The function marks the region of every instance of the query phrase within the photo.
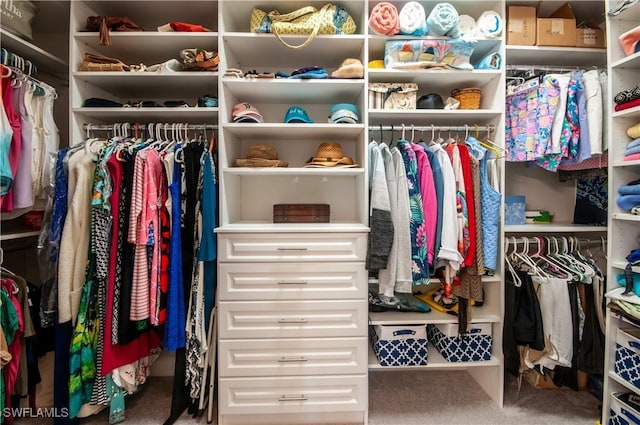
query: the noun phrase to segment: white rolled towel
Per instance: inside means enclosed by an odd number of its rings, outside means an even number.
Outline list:
[[[405,35],[420,36],[425,35],[427,31],[426,18],[426,13],[424,7],[419,3],[415,1],[410,1],[403,6],[399,13],[399,17],[398,17],[400,29],[400,33]]]
[[[476,36],[482,38],[482,37],[491,39],[500,36],[503,29],[503,21],[501,17],[497,12],[493,11],[484,11],[480,16],[477,21],[477,29]]]
[[[468,36],[476,36],[477,26],[475,19],[469,15],[460,15],[459,18],[459,23],[458,23],[460,35],[461,37]]]

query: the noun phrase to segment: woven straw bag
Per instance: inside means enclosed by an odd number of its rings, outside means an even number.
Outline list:
[[[356,30],[356,24],[345,8],[328,3],[319,10],[312,6],[307,6],[287,14],[281,14],[276,10],[266,12],[258,8],[254,8],[251,15],[250,24],[251,31],[257,33],[274,33],[279,40],[287,47],[296,49],[306,47],[317,34],[353,34]],[[282,39],[281,35],[308,35],[307,39],[300,45],[290,45]]]
[[[130,71],[130,67],[122,62],[118,59],[108,57],[96,54],[86,53],[80,65],[79,70],[82,71],[101,72],[108,71]]]
[[[480,103],[482,91],[480,88],[466,88],[464,89],[457,89],[452,91],[451,96],[460,102],[459,109],[470,110],[480,109]]]

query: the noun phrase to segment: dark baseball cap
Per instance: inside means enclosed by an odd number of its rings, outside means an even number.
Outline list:
[[[435,93],[431,93],[424,95],[419,98],[416,105],[417,109],[444,109],[444,102],[442,98],[439,94]]]

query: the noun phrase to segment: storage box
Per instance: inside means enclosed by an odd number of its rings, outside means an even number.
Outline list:
[[[535,45],[536,41],[536,29],[537,25],[536,18],[536,8],[527,6],[508,6],[507,27],[507,44],[512,45]]]
[[[504,220],[506,225],[521,225],[525,224],[526,220],[525,212],[526,210],[526,197],[521,195],[505,195],[505,211]]]
[[[373,109],[402,110],[411,110],[416,109],[418,87],[417,83],[375,83],[369,83],[368,90],[368,99],[369,107]]]
[[[404,325],[396,326],[376,325],[369,327],[369,335],[371,344],[381,366],[415,366],[427,364],[428,348],[428,343],[426,333],[426,327],[423,325]]]
[[[563,46],[572,47],[576,45],[576,20],[571,7],[570,3],[566,3],[547,18],[537,18],[536,43],[539,46]]]
[[[640,330],[636,329],[628,329],[624,330],[619,327],[616,334],[616,344],[615,355],[614,372],[631,384],[640,389]]]
[[[597,48],[606,48],[606,41],[605,32],[598,28],[576,28],[576,47]]]
[[[330,204],[275,204],[273,207],[273,223],[328,223],[330,220]]]
[[[612,393],[610,399],[610,407],[608,425],[619,424],[636,424],[640,423],[640,414],[638,411],[638,403],[640,403],[640,397],[632,393]]]
[[[458,335],[458,324],[430,324],[427,331],[429,341],[434,345],[447,361],[452,362],[483,361],[491,360],[492,335],[490,323],[472,324],[467,334]]]
[[[0,2],[0,16],[2,16],[2,27],[19,36],[32,40],[32,22],[39,9],[32,1],[22,0],[15,0],[13,1],[4,1]]]

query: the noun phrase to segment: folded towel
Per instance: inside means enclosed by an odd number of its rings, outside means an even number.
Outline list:
[[[630,155],[636,154],[640,154],[640,146],[636,145],[637,146],[627,147],[624,152],[624,156],[626,157]]]
[[[640,195],[621,195],[617,197],[617,202],[618,207],[626,211],[630,211],[634,207],[640,205]]]
[[[490,53],[481,59],[474,67],[476,69],[483,69],[496,70],[500,69],[501,65],[501,54],[498,52]]]
[[[627,56],[631,55],[638,51],[638,47],[640,47],[640,25],[619,36],[619,42],[624,52]]]
[[[430,13],[427,20],[428,35],[435,36],[448,36],[456,39],[459,35],[459,16],[457,10],[449,3],[437,3]]]
[[[415,1],[410,1],[403,6],[399,14],[399,21],[400,33],[404,35],[419,36],[425,35],[427,30],[426,21],[426,13],[423,6],[419,3]]]
[[[640,160],[640,153],[631,153],[633,154],[625,155],[623,158],[624,161],[633,161]]]
[[[620,195],[640,195],[640,184],[628,184],[621,186],[618,191]]]
[[[499,14],[493,11],[485,11],[480,16],[477,21],[477,27],[476,36],[490,39],[498,37],[501,33],[503,28],[503,23],[502,19]]]
[[[640,137],[638,137],[633,140],[627,143],[626,148],[627,149],[632,148],[638,146],[640,146]]]
[[[477,29],[477,24],[475,19],[469,15],[460,15],[459,18],[459,24],[458,24],[460,36],[462,37],[467,36],[475,36]]]
[[[627,135],[632,138],[640,138],[640,123],[639,123],[627,129]]]
[[[369,25],[372,30],[378,34],[391,36],[399,33],[399,28],[398,11],[395,5],[387,2],[380,2],[372,9],[369,19]]]
[[[622,103],[615,105],[614,109],[616,112],[640,106],[640,98],[638,98],[633,100]]]

